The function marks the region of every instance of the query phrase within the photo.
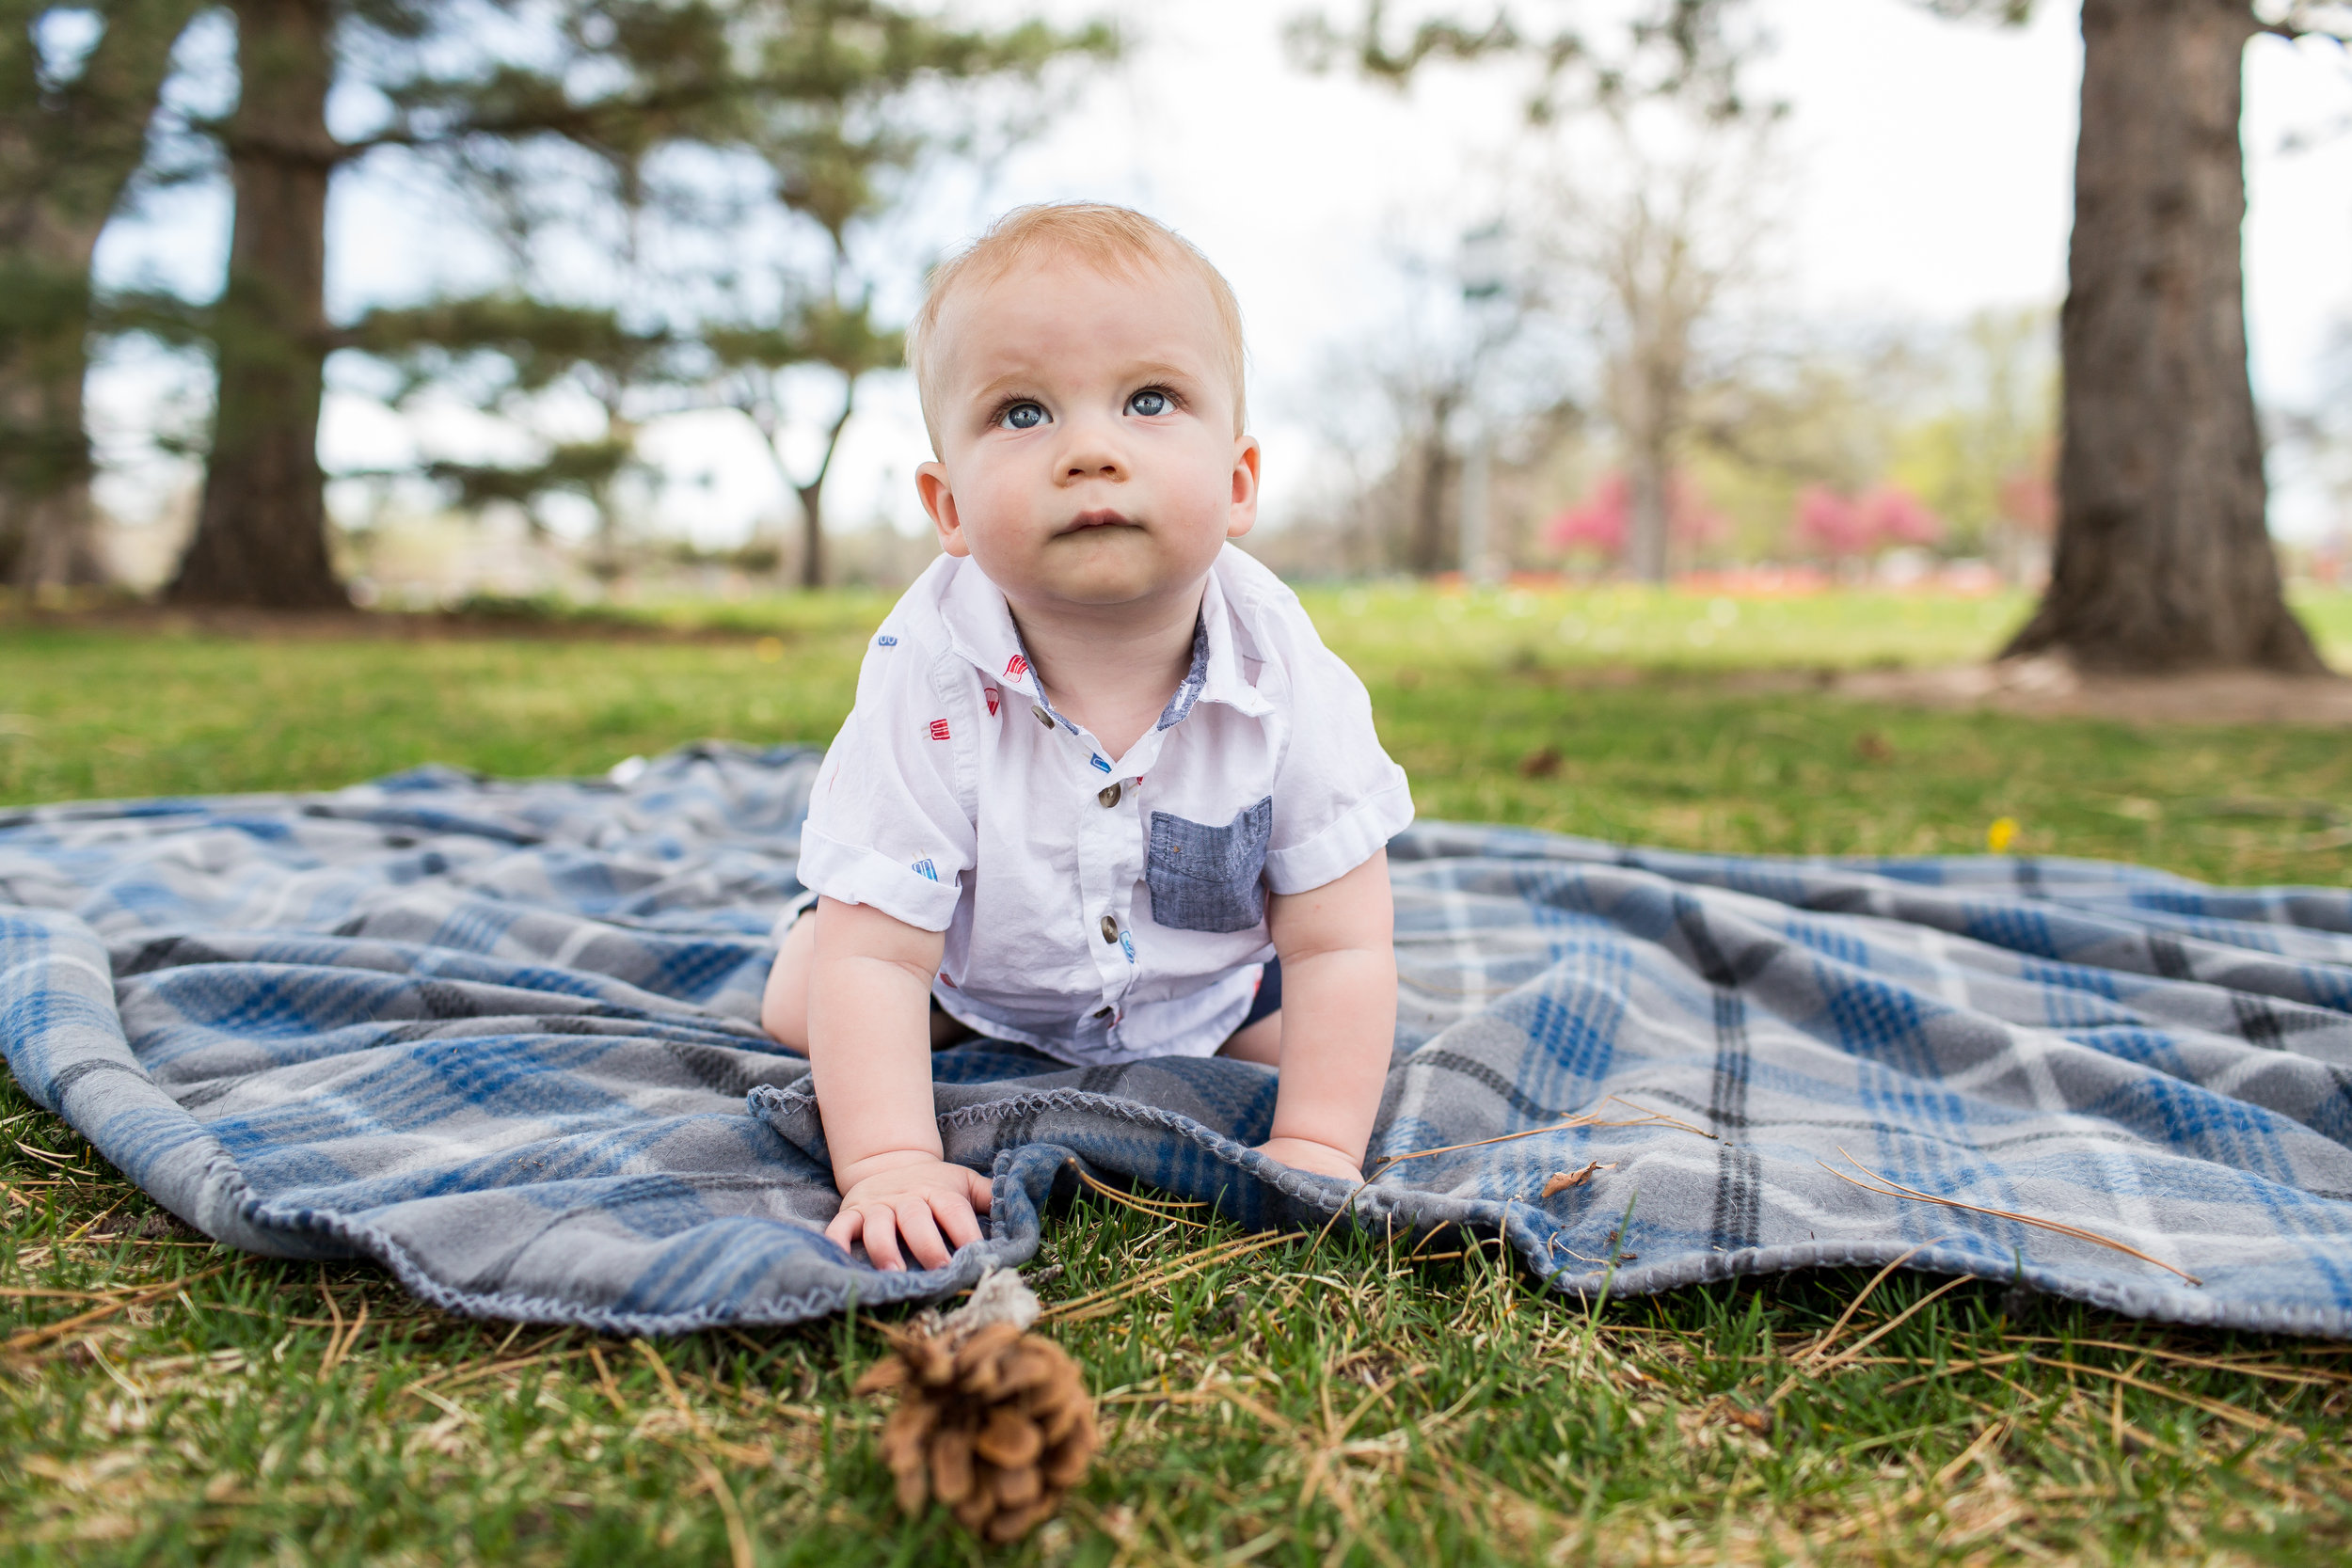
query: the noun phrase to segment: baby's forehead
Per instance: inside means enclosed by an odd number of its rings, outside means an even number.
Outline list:
[[[1176,306],[1198,320],[1201,330],[1214,333],[1217,326],[1215,296],[1207,281],[1193,271],[1147,254],[1131,257],[1098,258],[1073,251],[1053,251],[1017,258],[983,277],[959,279],[950,295],[941,302],[936,318],[942,338],[981,324],[993,324],[1007,313],[1025,313],[1038,305],[1041,283],[1050,292],[1057,278],[1066,283],[1073,275],[1128,296],[1136,302]]]

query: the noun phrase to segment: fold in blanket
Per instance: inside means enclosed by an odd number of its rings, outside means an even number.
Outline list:
[[[1285,1171],[1248,1151],[1271,1118],[1273,1076],[1250,1064],[1184,1059],[1081,1069],[986,1042],[937,1056],[939,1115],[950,1157],[994,1174],[991,1234],[934,1273],[882,1275],[820,1235],[836,1204],[803,1066],[771,1051],[754,1021],[817,755],[701,745],[599,781],[494,783],[435,768],[330,794],[64,805],[0,815],[0,1037],[18,1081],[166,1207],[224,1243],[276,1256],[374,1258],[421,1298],[460,1312],[647,1333],[803,1319],[862,1304],[940,1295],[1034,1252],[1042,1206],[1076,1165],[1216,1204],[1248,1226],[1319,1225],[1339,1210],[1398,1238],[1454,1225],[1504,1237],[1530,1269],[1567,1292],[1642,1292],[1741,1273],[1885,1260],[2022,1283],[2151,1318],[2352,1337],[2352,894],[2327,889],[2217,890],[2136,867],[2010,858],[1834,863],[1645,851],[1506,829],[1424,825],[1391,845],[1404,1003],[1365,1187]]]

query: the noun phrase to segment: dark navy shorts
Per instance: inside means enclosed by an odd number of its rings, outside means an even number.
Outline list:
[[[1279,958],[1266,960],[1259,988],[1248,1011],[1236,1028],[1237,1032],[1279,1011],[1282,1005]]]
[[[1260,984],[1249,1009],[1235,1030],[1237,1032],[1279,1011],[1282,1006],[1279,960],[1274,958],[1264,964]],[[944,1049],[977,1037],[968,1027],[950,1020],[955,1027],[935,1033],[933,1049]],[[949,1017],[934,996],[930,1003],[931,1011],[943,1020]]]

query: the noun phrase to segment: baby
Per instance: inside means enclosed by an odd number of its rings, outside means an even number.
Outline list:
[[[818,900],[785,935],[763,1001],[763,1026],[808,1059],[843,1205],[826,1234],[887,1269],[939,1266],[979,1233],[990,1180],[943,1159],[928,1060],[937,1032],[961,1026],[1079,1065],[1219,1053],[1279,1069],[1268,1157],[1299,1169],[1357,1180],[1391,1057],[1397,994],[1385,844],[1412,818],[1407,781],[1376,742],[1367,694],[1273,574],[1228,544],[1256,520],[1261,447],[1245,430],[1239,308],[1222,276],[1175,233],[1125,208],[1074,204],[1022,208],[938,271],[907,341],[935,454],[915,477],[945,552],[897,604],[866,653],[854,709],[823,761],[803,834],[799,876]]]

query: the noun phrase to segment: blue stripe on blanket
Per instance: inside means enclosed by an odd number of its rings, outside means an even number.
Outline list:
[[[1272,1117],[1272,1076],[1249,1064],[1180,1059],[1073,1069],[1011,1046],[975,1045],[934,1058],[950,1156],[994,1174],[992,1235],[934,1274],[882,1275],[821,1238],[836,1203],[803,1067],[770,1051],[755,1022],[773,920],[788,898],[815,753],[707,745],[661,758],[628,780],[497,783],[431,768],[332,794],[68,805],[0,814],[0,1037],[18,1080],[164,1205],[223,1242],[280,1257],[373,1257],[421,1297],[456,1311],[646,1332],[803,1320],[845,1306],[937,1295],[1034,1251],[1041,1207],[1073,1161],[1218,1204],[1248,1225],[1321,1223],[1349,1192],[1250,1154]],[[1358,1217],[1402,1236],[1454,1223],[1505,1236],[1531,1267],[1572,1293],[1598,1288],[1616,1248],[1618,1292],[1813,1264],[1884,1262],[2012,1280],[2153,1318],[2352,1337],[2352,895],[2333,889],[2219,890],[2128,865],[2008,859],[1801,862],[1634,849],[1515,830],[1425,824],[1392,845],[1403,988],[1398,1040]],[[2067,1223],[2129,1244],[2151,1260],[2005,1216],[1930,1204],[1928,1196]],[[1543,1196],[1548,1177],[1598,1162],[1589,1180]]]

